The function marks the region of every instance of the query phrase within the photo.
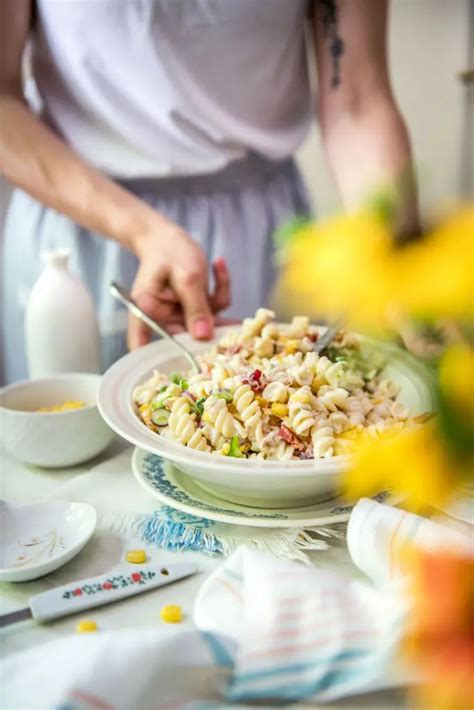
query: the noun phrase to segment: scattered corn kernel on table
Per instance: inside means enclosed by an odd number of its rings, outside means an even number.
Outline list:
[[[0,630],[1,644],[4,656],[62,637],[76,633],[76,628],[83,619],[97,623],[97,633],[114,629],[132,629],[159,628],[164,637],[174,634],[179,630],[193,627],[192,615],[194,599],[206,575],[220,563],[223,558],[190,551],[174,553],[154,547],[146,547],[141,541],[110,531],[104,523],[80,553],[62,568],[40,579],[25,583],[0,583],[1,613],[11,612],[26,606],[29,597],[53,587],[100,574],[126,561],[127,551],[145,548],[149,560],[156,564],[170,564],[174,561],[191,561],[198,565],[199,573],[174,584],[105,606],[41,625],[28,620]],[[104,456],[83,466],[64,470],[49,471],[26,466],[0,451],[0,460],[2,464],[2,498],[12,503],[30,503],[50,499],[89,502],[102,513],[151,513],[158,504],[140,488],[131,474],[130,461],[132,449],[115,441]],[[358,707],[395,708],[405,707],[400,691],[385,691],[358,698],[356,703],[348,699],[330,705],[336,707],[351,708]],[[334,543],[329,550],[312,553],[318,566],[341,570],[353,575],[358,574],[343,544]],[[176,606],[182,607],[183,619],[178,623],[167,623],[162,617],[170,616],[177,622],[179,615]],[[166,604],[172,608],[161,614]],[[84,627],[85,631],[92,632],[92,627]]]

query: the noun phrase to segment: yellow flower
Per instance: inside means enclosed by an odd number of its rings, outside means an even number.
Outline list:
[[[473,285],[474,263],[474,208],[465,208],[447,219],[421,239],[393,252],[394,275],[397,285],[396,301],[403,310],[412,316],[431,319],[446,318],[454,318],[464,321],[473,316],[474,294]]]
[[[390,262],[388,258],[391,247],[391,238],[383,222],[369,211],[340,217],[305,228],[289,247],[287,254],[287,262],[278,291],[278,300],[289,311],[301,310],[303,305],[310,314],[323,313],[331,317],[346,315],[351,322],[359,327],[371,326],[384,320],[385,311],[393,290],[393,281]]]
[[[464,417],[468,426],[474,427],[474,349],[466,344],[459,343],[446,350],[441,360],[439,370],[439,381],[443,395],[460,416]]]
[[[374,213],[368,211],[339,217],[302,228],[286,251],[286,262],[276,294],[279,310],[298,311],[304,310],[312,315],[323,314],[331,318],[343,315],[351,325],[360,329],[387,330],[402,318],[411,317],[428,319],[451,318],[467,321],[473,315],[474,227],[474,209],[466,207],[445,220],[417,241],[398,247],[386,224]]]
[[[435,423],[431,422],[414,429],[408,429],[402,432],[389,430],[380,434],[378,438],[363,433],[355,442],[353,462],[345,476],[344,489],[348,498],[357,499],[363,496],[371,496],[383,489],[390,488],[393,492],[408,496],[403,505],[418,511],[428,507],[438,505],[447,500],[461,477],[461,472],[457,470],[455,462],[451,461],[441,442]]]

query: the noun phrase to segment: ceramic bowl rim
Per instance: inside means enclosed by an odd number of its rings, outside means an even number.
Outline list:
[[[49,381],[70,380],[74,378],[97,380],[99,387],[103,375],[92,373],[82,373],[76,372],[74,373],[61,373],[39,378],[27,378],[17,381],[5,386],[0,389],[0,412],[7,412],[13,415],[30,416],[40,416],[43,418],[49,417],[72,416],[99,408],[97,402],[78,408],[69,410],[54,412],[41,412],[32,410],[14,409],[2,404],[3,395],[14,391],[18,388],[41,383],[46,383]]]

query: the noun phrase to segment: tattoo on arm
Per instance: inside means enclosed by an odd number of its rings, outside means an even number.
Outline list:
[[[339,34],[338,27],[339,16],[338,13],[337,0],[320,0],[323,10],[322,18],[325,38],[327,39],[332,63],[331,88],[337,89],[341,82],[341,71],[340,73],[341,58],[345,50],[344,42]]]

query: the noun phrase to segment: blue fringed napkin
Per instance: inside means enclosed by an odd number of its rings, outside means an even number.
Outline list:
[[[109,514],[100,518],[100,527],[111,529],[124,535],[136,536],[148,544],[171,550],[195,550],[211,554],[221,554],[228,556],[240,546],[244,546],[263,551],[271,552],[281,558],[298,560],[310,563],[306,553],[310,551],[328,549],[328,539],[344,539],[345,525],[334,525],[330,527],[317,527],[303,530],[298,528],[274,528],[252,527],[228,524],[197,517],[176,510],[163,505],[150,515]]]

